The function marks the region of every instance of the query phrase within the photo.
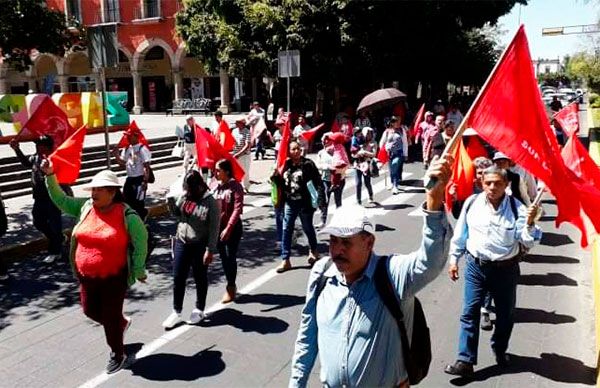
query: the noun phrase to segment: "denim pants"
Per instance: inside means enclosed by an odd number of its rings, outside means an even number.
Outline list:
[[[49,197],[35,198],[32,211],[33,225],[47,237],[49,242],[48,249],[48,254],[61,254],[63,240],[61,211],[57,208]]]
[[[107,343],[113,352],[118,356],[124,355],[123,333],[127,323],[123,315],[123,306],[127,288],[127,269],[125,268],[116,275],[103,278],[91,278],[80,276],[80,298],[83,311],[86,316],[103,326]]]
[[[239,220],[233,227],[228,240],[219,242],[217,246],[228,286],[236,286],[237,266],[237,254],[243,231],[242,222],[243,221]]]
[[[173,304],[173,308],[176,312],[181,313],[182,309],[188,275],[191,266],[196,286],[196,309],[204,310],[205,306],[208,286],[208,279],[207,272],[208,266],[204,265],[203,260],[206,248],[206,242],[201,242],[185,243],[176,238],[173,250],[174,259],[173,264],[174,289]]]
[[[284,211],[285,209],[283,205],[281,205],[277,207],[274,207],[275,218],[276,224],[276,233],[277,241],[282,242],[283,238],[283,225]]]
[[[398,154],[391,158],[389,167],[390,171],[390,175],[392,187],[398,187],[402,181],[403,169],[403,158],[402,154]]]
[[[480,312],[487,290],[491,295],[495,303],[496,317],[495,327],[491,340],[491,347],[495,354],[500,355],[504,354],[507,350],[510,337],[514,324],[514,315],[516,300],[516,291],[520,270],[518,262],[506,266],[500,267],[489,265],[478,265],[470,255],[466,255],[467,261],[464,277],[465,281],[463,309],[460,320],[460,326],[458,360],[474,364],[477,364],[477,355],[479,336]]]
[[[371,178],[370,174],[365,174],[361,171],[359,169],[355,169],[356,198],[358,203],[361,204],[362,200],[362,184],[364,179],[364,184],[366,188],[370,199],[374,198],[373,197],[373,191],[371,183]]]
[[[331,192],[331,184],[330,180],[322,180],[324,188],[325,195],[325,199],[321,205],[320,209],[321,213],[321,219],[323,223],[326,223],[328,210],[331,194],[333,194],[335,203],[338,209],[342,204],[342,197],[343,191],[345,184],[345,179],[343,179],[338,187]]]
[[[313,217],[315,210],[310,205],[306,205],[302,200],[295,201],[289,200],[285,204],[283,219],[283,233],[281,259],[285,260],[289,259],[291,251],[291,243],[296,219],[299,215],[303,230],[309,242],[310,250],[316,252],[317,248],[317,240],[315,230],[313,224]]]

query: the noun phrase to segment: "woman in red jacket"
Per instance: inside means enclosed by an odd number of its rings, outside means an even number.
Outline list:
[[[217,246],[227,281],[226,291],[222,299],[222,303],[228,303],[234,301],[236,294],[237,258],[237,253],[243,230],[241,217],[243,209],[244,197],[244,191],[242,186],[233,176],[233,169],[230,161],[226,159],[219,160],[215,167],[215,176],[219,184],[214,191],[214,195],[220,206],[220,230],[219,241]]]

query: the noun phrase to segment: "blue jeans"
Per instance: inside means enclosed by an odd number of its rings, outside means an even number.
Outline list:
[[[234,226],[228,240],[218,242],[217,246],[228,286],[236,286],[237,268],[237,254],[241,238],[242,238],[243,230],[242,221],[240,219]]]
[[[274,207],[275,218],[276,224],[276,231],[277,241],[282,242],[283,238],[283,226],[284,210],[284,206],[282,205],[278,207]]]
[[[489,291],[495,303],[496,317],[495,328],[491,340],[492,350],[498,355],[504,354],[507,350],[510,337],[514,324],[514,315],[516,300],[516,289],[520,271],[518,262],[502,267],[487,265],[480,266],[470,255],[467,255],[467,262],[464,275],[465,280],[464,299],[463,309],[460,320],[460,326],[458,360],[477,365],[477,354],[479,337],[480,309],[484,301],[485,295]]]
[[[403,163],[404,159],[402,155],[395,155],[390,161],[390,175],[391,179],[392,187],[398,187],[402,181],[403,167]]]
[[[193,271],[193,275],[196,285],[196,309],[204,310],[205,306],[208,286],[207,266],[203,264],[203,259],[206,248],[206,242],[188,243],[184,243],[177,238],[174,245],[173,275],[174,279],[174,285],[173,308],[176,312],[181,313],[182,309],[188,275],[191,266]]]
[[[315,210],[311,207],[306,207],[303,201],[290,201],[285,202],[283,221],[283,230],[282,249],[281,256],[282,260],[288,260],[290,256],[292,236],[294,231],[295,223],[297,217],[300,216],[300,218],[303,230],[309,242],[310,250],[316,252],[317,248],[317,240],[315,230],[313,224],[313,217]]]
[[[63,241],[62,226],[62,220],[61,211],[57,208],[49,197],[47,198],[40,198],[34,199],[32,213],[33,223],[35,227],[47,237],[48,241],[48,254],[61,255]]]
[[[373,197],[373,192],[371,182],[371,176],[363,174],[363,172],[358,169],[355,169],[356,196],[358,204],[361,204],[362,200],[361,201],[362,195],[362,186],[363,180],[368,193],[370,199],[374,198]]]

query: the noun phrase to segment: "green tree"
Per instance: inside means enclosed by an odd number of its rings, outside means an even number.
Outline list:
[[[0,0],[0,54],[2,58],[19,70],[26,70],[31,64],[30,54],[34,49],[42,52],[62,55],[75,44],[81,45],[83,29],[71,28],[70,30],[64,14],[47,8],[45,1],[39,0]]]
[[[591,92],[600,93],[600,51],[596,51],[595,53],[584,52],[580,52],[572,56],[567,67],[567,73],[584,81]]]

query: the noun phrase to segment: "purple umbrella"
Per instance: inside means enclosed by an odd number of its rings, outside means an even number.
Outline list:
[[[358,112],[365,109],[374,110],[386,106],[394,105],[398,102],[403,101],[407,95],[395,88],[386,88],[377,90],[363,97],[357,109],[357,113]]]

